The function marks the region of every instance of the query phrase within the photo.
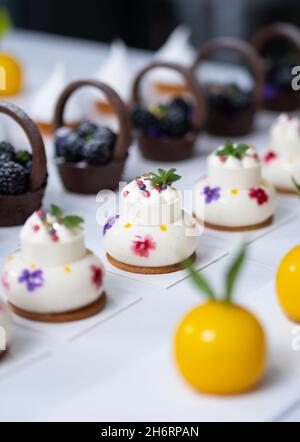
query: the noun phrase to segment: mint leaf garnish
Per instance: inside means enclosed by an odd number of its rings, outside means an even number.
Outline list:
[[[81,217],[74,215],[70,215],[63,218],[63,224],[68,228],[75,228],[80,226],[84,221]]]
[[[63,215],[62,209],[55,205],[51,205],[51,211],[52,215],[58,218],[61,218]]]
[[[232,142],[228,141],[226,143],[224,148],[218,151],[217,151],[216,155],[222,157],[227,157],[232,156],[239,159],[242,159],[247,152],[250,148],[251,147],[245,144],[238,144],[236,147]]]

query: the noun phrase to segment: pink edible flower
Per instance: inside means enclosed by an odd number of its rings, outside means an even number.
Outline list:
[[[269,197],[265,191],[261,188],[257,188],[255,189],[251,189],[249,192],[249,197],[252,199],[256,199],[258,204],[258,205],[262,205],[268,202],[269,201]]]
[[[276,159],[278,157],[277,153],[274,152],[274,151],[270,151],[266,153],[264,157],[264,161],[267,165],[268,164],[272,161]]]
[[[150,250],[155,250],[156,248],[156,244],[153,239],[151,235],[141,236],[142,235],[138,235],[134,238],[133,242],[132,251],[137,255],[144,258],[148,258]]]

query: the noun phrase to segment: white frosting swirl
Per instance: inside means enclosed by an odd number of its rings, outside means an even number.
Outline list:
[[[191,34],[191,29],[183,25],[179,25],[173,32],[165,43],[154,56],[154,61],[177,63],[187,67],[191,66],[195,57],[195,51],[189,42]],[[181,75],[168,69],[157,69],[150,74],[151,81],[169,84],[181,85],[184,81]]]
[[[271,129],[271,149],[282,153],[286,155],[296,155],[300,156],[300,119],[295,117],[291,117],[285,114],[281,114],[278,118],[273,125]]]
[[[247,189],[258,185],[262,182],[261,173],[261,162],[254,148],[250,147],[246,153],[240,158],[232,156],[225,157],[217,155],[219,151],[225,149],[222,145],[218,150],[208,157],[208,178],[212,186],[218,186],[230,188]],[[235,144],[235,148],[239,145]]]
[[[169,185],[165,190],[158,190],[146,176],[140,178],[146,187],[146,190],[141,190],[138,184],[139,179],[133,181],[124,188],[121,197],[121,214],[123,219],[130,223],[137,225],[154,225],[169,224],[174,222],[181,217],[181,195],[179,191]]]
[[[94,76],[98,81],[102,81],[110,86],[120,95],[123,100],[127,101],[129,98],[132,79],[132,75],[127,48],[124,42],[120,40],[116,40],[111,46],[110,52],[107,58],[97,71]],[[101,98],[101,94],[97,91],[93,91],[94,98],[99,100],[100,97],[103,102],[107,101],[104,95]]]
[[[52,124],[56,105],[59,96],[66,86],[68,82],[64,65],[58,62],[54,67],[52,72],[44,84],[34,93],[30,106],[30,110],[32,118],[39,123]],[[65,120],[67,124],[72,124],[77,123],[82,119],[83,115],[82,107],[79,102],[76,96],[72,96],[66,107],[65,116]]]

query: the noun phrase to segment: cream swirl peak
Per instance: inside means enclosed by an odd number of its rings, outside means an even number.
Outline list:
[[[276,151],[281,152],[287,155],[300,155],[300,119],[296,117],[290,116],[286,114],[281,114],[274,123],[271,129],[271,148]]]
[[[213,185],[225,187],[244,189],[251,187],[260,185],[262,180],[261,173],[261,161],[254,147],[243,144],[236,144],[228,142],[223,146],[219,147],[213,154],[208,157],[208,175],[209,179]]]
[[[181,215],[181,193],[172,185],[182,178],[176,174],[176,169],[171,169],[167,171],[159,168],[158,173],[151,173],[145,174],[128,184],[124,189],[121,196],[121,214],[129,223],[144,225],[156,225],[172,223],[179,219]]]

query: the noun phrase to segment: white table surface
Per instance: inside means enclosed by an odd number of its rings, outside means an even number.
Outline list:
[[[43,357],[0,379],[0,421],[21,421],[79,419],[87,421],[91,419],[99,421],[122,419],[122,411],[115,415],[113,406],[121,397],[124,408],[124,419],[128,416],[135,421],[146,421],[156,414],[147,413],[147,407],[133,403],[140,393],[141,386],[131,380],[139,367],[145,366],[144,360],[155,361],[165,363],[167,349],[172,350],[172,337],[176,326],[182,315],[199,302],[199,295],[188,279],[166,290],[123,279],[127,289],[131,289],[134,294],[141,296],[143,300],[70,342],[48,341],[47,336],[39,336],[47,352]],[[68,69],[70,80],[83,77],[88,78],[97,68],[108,50],[107,45],[15,30],[4,42],[4,47],[18,54],[25,65],[28,89],[19,101],[26,109],[31,90],[45,79],[55,61],[63,59]],[[277,266],[284,254],[299,242],[299,221],[297,219],[254,242],[250,249],[247,264],[238,284],[237,301],[247,304],[247,298],[274,279]],[[48,144],[50,179],[45,202],[55,201],[72,211],[80,210],[93,217],[96,213],[97,205],[94,197],[80,197],[68,195],[63,191],[52,162],[52,147]],[[183,176],[180,188],[189,189],[198,177],[205,173],[205,155],[221,141],[203,135],[194,159],[176,165]],[[268,420],[300,420],[300,392],[295,394],[294,382],[287,378],[284,383],[286,400],[278,412]],[[221,287],[222,276],[235,250],[234,244],[211,238],[211,245],[228,251],[229,255],[208,267],[203,273],[214,280],[217,287]],[[197,398],[189,399],[189,389],[177,378],[178,388],[187,392],[180,415],[167,415],[168,404],[157,389],[156,401],[165,407],[161,414],[162,418],[176,419],[187,422],[190,417],[189,406],[197,406]],[[268,144],[268,128],[274,115],[260,114],[256,132],[244,139],[261,149]],[[129,180],[147,170],[155,168],[155,164],[142,159],[134,146],[125,171],[125,179]],[[0,259],[2,263],[8,249],[14,250],[18,240],[18,229],[0,229]],[[248,406],[255,406],[255,396],[248,404],[245,396],[240,411],[238,406],[234,419],[253,420],[253,416],[246,412]],[[147,61],[149,56],[146,52],[133,50],[130,54],[132,58],[132,65],[136,69]],[[295,198],[290,198],[289,203],[292,210],[300,214],[300,202]],[[260,398],[271,404],[270,386],[264,395],[264,389],[260,393]],[[147,382],[156,386],[157,367],[153,367],[154,377],[147,377]],[[89,403],[89,407],[80,406],[82,396]],[[125,387],[127,374],[133,391]],[[99,245],[96,239],[90,246],[96,251]],[[106,413],[101,413],[101,406],[108,404]],[[71,401],[74,406],[74,414],[69,412]],[[133,413],[125,412],[125,408],[132,409]],[[217,417],[221,420],[227,416],[222,414]],[[199,395],[199,403],[206,400]],[[254,419],[261,420],[263,416],[258,415]],[[198,420],[204,419],[200,412]]]

